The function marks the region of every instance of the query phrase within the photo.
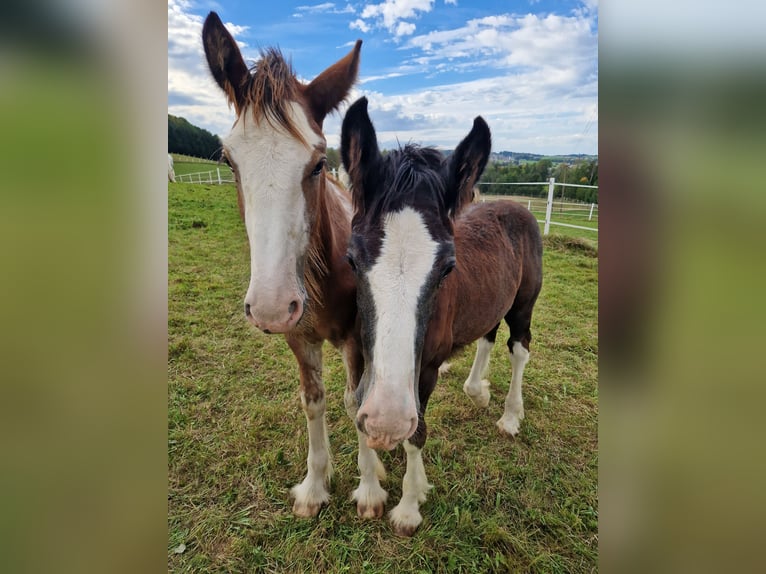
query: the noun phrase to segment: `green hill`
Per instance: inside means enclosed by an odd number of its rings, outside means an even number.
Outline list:
[[[168,114],[168,152],[217,160],[220,154],[221,142],[218,137],[206,130],[193,125],[184,118]]]

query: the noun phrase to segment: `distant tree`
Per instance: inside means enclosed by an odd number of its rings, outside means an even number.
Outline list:
[[[591,161],[581,161],[573,167],[566,162],[572,160],[575,156],[567,156],[565,161],[554,162],[550,157],[542,157],[531,154],[514,154],[515,157],[529,156],[539,158],[534,161],[525,161],[519,164],[500,162],[490,162],[485,169],[481,179],[481,183],[504,183],[547,182],[550,177],[554,177],[557,182],[578,183],[590,185],[598,185],[598,169],[597,160]],[[520,194],[535,197],[546,197],[548,191],[547,186],[537,185],[535,186],[492,186],[491,194],[504,195]],[[586,202],[598,202],[597,189],[564,187],[557,189],[557,197],[575,199]]]
[[[176,153],[216,160],[220,157],[221,143],[219,137],[206,130],[193,125],[184,118],[168,114],[168,153]]]
[[[337,170],[340,166],[340,156],[338,150],[332,148],[328,148],[326,152],[327,162],[327,166],[328,170],[336,169]]]

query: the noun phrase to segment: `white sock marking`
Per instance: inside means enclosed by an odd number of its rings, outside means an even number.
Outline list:
[[[513,436],[519,432],[520,423],[524,416],[522,393],[522,379],[525,366],[529,359],[529,353],[520,342],[514,342],[510,356],[512,367],[512,376],[509,391],[505,401],[505,408],[503,416],[496,423],[501,432]]]
[[[489,381],[483,379],[487,373],[493,344],[483,337],[478,340],[476,356],[468,378],[465,382],[463,388],[464,392],[473,400],[476,405],[483,408],[488,406],[490,397],[489,386]]]
[[[402,485],[402,497],[400,502],[390,513],[390,519],[395,528],[410,534],[422,521],[422,517],[419,512],[419,505],[426,501],[428,491],[432,488],[427,479],[422,458],[422,451],[408,441],[404,441],[403,445],[407,455],[407,466]]]

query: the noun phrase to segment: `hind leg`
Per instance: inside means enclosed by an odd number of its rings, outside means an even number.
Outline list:
[[[509,350],[512,367],[512,376],[509,391],[505,401],[504,412],[496,424],[501,433],[511,436],[518,434],[521,421],[524,417],[524,412],[522,394],[522,380],[525,367],[529,359],[529,346],[531,339],[531,333],[529,329],[531,318],[531,307],[527,310],[519,311],[514,308],[507,314],[505,319],[509,326],[511,334],[507,344]]]
[[[511,436],[515,436],[519,431],[521,421],[524,417],[524,412],[522,394],[522,379],[525,366],[529,359],[529,352],[520,341],[513,341],[509,340],[509,348],[512,367],[512,376],[509,391],[505,401],[504,413],[500,419],[496,423],[499,430],[504,434]]]
[[[484,408],[488,406],[490,396],[489,385],[489,381],[484,378],[487,372],[489,365],[491,350],[494,344],[496,335],[499,325],[499,323],[488,333],[478,340],[476,356],[469,375],[463,386],[464,391],[478,407]]]

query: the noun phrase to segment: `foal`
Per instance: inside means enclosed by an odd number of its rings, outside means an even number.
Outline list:
[[[353,419],[356,413],[355,392],[363,366],[356,316],[356,289],[354,277],[345,259],[351,220],[351,196],[326,175],[326,141],[322,131],[323,118],[344,100],[357,77],[361,40],[348,54],[307,84],[300,83],[277,49],[265,50],[251,73],[246,66],[237,45],[214,12],[209,13],[201,34],[211,74],[236,109],[237,119],[223,143],[224,152],[236,176],[239,206],[250,244],[250,283],[244,301],[244,313],[248,321],[266,333],[283,333],[298,362],[300,374],[300,395],[308,426],[308,468],[305,480],[292,488],[294,515],[314,517],[329,499],[327,484],[332,471],[325,417],[325,390],[322,379],[322,342],[328,340],[341,350],[347,373],[346,408]],[[360,484],[351,497],[357,501],[357,512],[364,517],[382,517],[386,494],[378,482],[384,475],[383,466],[358,432]]]
[[[476,360],[463,390],[479,405],[485,408],[489,400],[488,382],[480,380],[488,366],[489,353],[502,318],[510,327],[509,349],[513,375],[503,415],[496,425],[502,433],[515,436],[524,415],[521,391],[522,374],[529,355],[531,314],[542,284],[542,243],[537,221],[526,209],[511,201],[471,204],[473,188],[487,163],[491,146],[490,129],[481,117],[476,117],[472,130],[447,160],[435,149],[407,146],[383,156],[378,149],[375,131],[367,112],[367,100],[363,97],[349,108],[343,122],[341,145],[342,160],[351,179],[354,208],[352,234],[347,256],[355,271],[365,368],[357,393],[357,427],[366,434],[368,447],[392,449],[403,440],[408,459],[400,503],[389,514],[396,532],[410,536],[422,521],[419,508],[429,489],[421,454],[426,439],[425,408],[437,381],[438,367],[454,352],[479,338]]]

